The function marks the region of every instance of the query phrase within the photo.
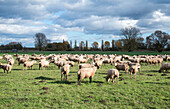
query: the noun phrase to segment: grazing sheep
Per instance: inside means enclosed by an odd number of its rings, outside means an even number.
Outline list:
[[[61,67],[61,80],[62,82],[63,73],[64,75],[64,81],[66,79],[67,81],[67,75],[69,74],[70,70],[70,65],[66,64],[68,65],[63,65],[65,66]]]
[[[109,71],[108,69],[106,80],[108,82],[109,82],[111,78],[114,85],[114,79],[117,78],[117,85],[118,83],[119,79],[118,81],[119,77],[119,71],[116,69],[110,69]]]
[[[170,63],[163,63],[159,70],[159,72],[160,74],[162,70],[167,70],[165,71],[170,70]]]
[[[42,70],[43,67],[48,68],[50,64],[50,61],[42,60],[39,62],[39,71],[41,67]]]
[[[130,67],[134,65],[136,65],[140,73],[141,69],[141,65],[138,63],[130,63],[128,64],[129,66]]]
[[[0,69],[1,67],[4,71],[4,74],[6,69],[7,73],[10,72],[11,74],[12,66],[8,64],[1,64],[0,62]]]
[[[138,71],[138,65],[132,65],[129,69],[129,71],[131,75],[131,80],[132,78],[132,74],[134,74],[134,78],[136,78],[136,75]]]
[[[80,64],[79,67],[79,69],[85,68],[89,68],[92,67],[92,64]]]
[[[103,60],[98,60],[100,61],[96,61],[94,65],[97,67],[98,70],[102,65],[103,63]]]
[[[20,64],[25,62],[29,60],[30,59],[24,58],[20,58],[18,61],[18,65],[20,65]]]
[[[31,67],[32,70],[32,66],[38,61],[27,61],[23,63],[25,64],[24,65],[23,69],[24,71],[24,66],[27,71],[27,67]]]
[[[122,70],[126,72],[124,73],[128,73],[128,64],[123,64],[115,63],[115,66],[117,70]]]
[[[14,64],[14,59],[12,58],[8,59],[7,62],[8,64],[13,66]]]
[[[78,79],[78,83],[80,86],[82,79],[87,78],[91,79],[90,80],[90,84],[92,81],[92,79],[95,74],[95,73],[97,69],[97,67],[94,67],[90,68],[85,68],[79,69],[77,73]]]

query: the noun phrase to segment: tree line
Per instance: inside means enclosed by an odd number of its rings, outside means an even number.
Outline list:
[[[76,42],[78,41],[76,39],[73,43],[71,40],[68,42],[63,39],[63,41],[58,43],[56,42],[51,43],[51,42],[46,36],[44,33],[36,33],[34,37],[35,50],[36,49],[40,51],[42,50],[53,51],[88,51],[92,50],[99,51],[117,51],[126,50],[130,52],[130,51],[139,50],[149,50],[161,52],[164,50],[170,50],[170,35],[167,33],[160,30],[157,30],[153,33],[148,36],[144,39],[140,30],[140,29],[134,27],[130,27],[132,26],[121,29],[120,32],[121,38],[118,40],[111,40],[111,43],[108,41],[101,40],[101,45],[99,48],[99,43],[96,41],[92,43],[90,47],[87,45],[89,45],[87,40],[85,41],[80,41],[80,43]],[[21,42],[10,42],[9,44],[0,46],[0,50],[10,50],[15,49],[19,50],[26,49],[26,47],[23,47]]]
[[[77,40],[74,41],[74,47],[72,46],[73,42],[71,40],[70,43],[67,41],[62,40],[64,41],[63,42],[57,43],[50,43],[50,40],[47,39],[44,33],[37,33],[35,36],[35,47],[41,51],[42,49],[45,50],[54,50],[58,51],[69,50],[71,51],[76,50],[84,51],[91,50],[111,51],[128,50],[130,53],[130,51],[139,50],[155,50],[159,52],[161,52],[164,50],[170,50],[170,35],[167,33],[160,30],[156,30],[155,32],[148,36],[144,39],[141,32],[138,28],[129,26],[131,27],[122,28],[120,31],[121,38],[118,40],[117,41],[113,40],[111,42],[102,40],[101,43],[101,47],[99,47],[99,43],[97,42],[96,41],[91,44],[91,47],[88,47],[88,41],[86,40],[85,42],[83,41],[80,42],[78,46]],[[145,39],[145,43],[144,41]]]

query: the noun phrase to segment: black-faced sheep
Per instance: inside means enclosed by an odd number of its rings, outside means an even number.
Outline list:
[[[12,66],[8,64],[1,64],[0,62],[0,69],[1,67],[4,71],[4,74],[6,70],[8,72],[6,73],[11,72],[12,68]]]

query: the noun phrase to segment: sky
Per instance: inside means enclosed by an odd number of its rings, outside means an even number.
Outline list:
[[[120,33],[120,29],[130,26],[136,27],[140,29],[142,33],[144,38],[152,33],[157,30],[161,30],[165,32],[170,33],[170,0],[0,0],[0,44],[7,44],[10,42],[21,42],[24,47],[34,47],[34,37],[36,33],[44,33],[48,39],[52,42],[59,42],[63,40],[63,39],[68,41],[73,40],[73,44],[76,39],[79,42],[88,40],[90,44],[95,41],[99,42],[100,45],[102,39],[105,41],[117,40],[121,38]]]

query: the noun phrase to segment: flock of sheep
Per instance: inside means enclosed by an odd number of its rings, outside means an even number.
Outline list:
[[[39,62],[39,70],[44,68],[42,67],[48,68],[51,62],[52,63],[53,63],[61,69],[61,82],[63,79],[63,74],[64,76],[64,80],[67,80],[67,75],[68,75],[70,71],[70,67],[74,68],[75,62],[78,62],[78,65],[79,69],[77,73],[78,80],[78,84],[81,84],[82,79],[87,78],[89,78],[92,83],[92,79],[95,74],[96,70],[101,68],[102,65],[109,64],[113,65],[117,68],[115,69],[109,69],[107,73],[106,81],[108,81],[111,79],[114,84],[114,79],[118,78],[117,79],[117,85],[118,83],[119,75],[119,71],[121,70],[125,71],[126,74],[131,73],[131,79],[134,74],[134,78],[136,78],[136,74],[141,71],[141,63],[150,64],[160,64],[162,65],[158,72],[160,72],[164,70],[170,70],[170,63],[163,63],[163,61],[169,61],[170,59],[170,55],[159,55],[155,56],[151,55],[143,55],[135,56],[137,55],[132,56],[126,55],[118,55],[114,54],[110,55],[104,55],[94,54],[96,55],[88,54],[90,55],[84,54],[77,55],[67,54],[60,55],[53,54],[47,55],[49,56],[32,54],[32,56],[25,54],[23,55],[15,54],[16,60],[18,61],[18,65],[23,64],[23,70],[27,70],[28,67],[32,69],[33,65],[38,62]],[[15,61],[12,55],[8,55],[4,54],[2,58],[2,56],[0,56],[0,60],[4,59],[5,60],[7,61],[7,64],[1,64],[1,61],[0,64],[0,69],[1,67],[4,71],[11,72],[13,66]]]

